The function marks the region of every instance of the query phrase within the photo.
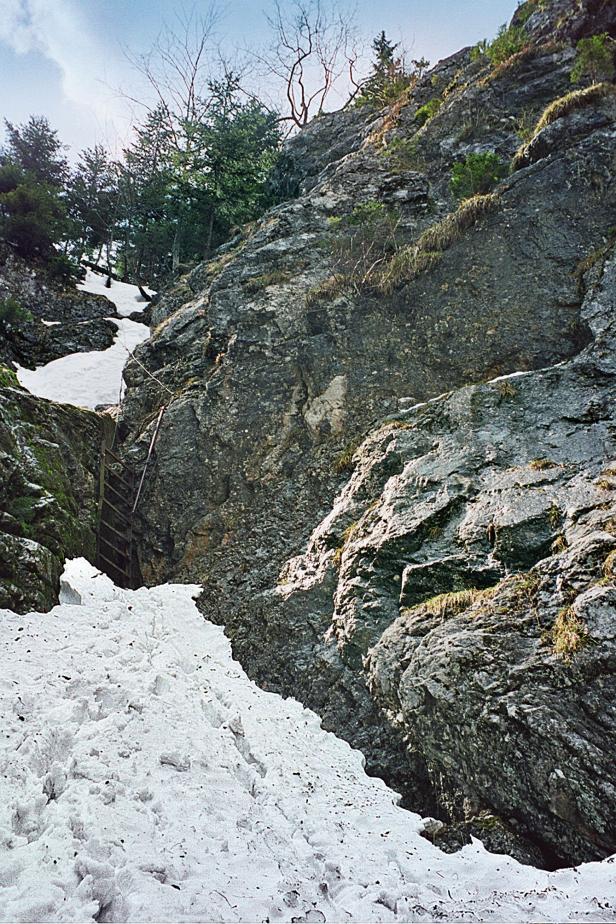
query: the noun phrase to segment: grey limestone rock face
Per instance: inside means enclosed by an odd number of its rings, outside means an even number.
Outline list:
[[[505,377],[468,387],[407,410],[372,434],[354,454],[355,471],[330,513],[314,533],[306,553],[288,564],[278,593],[293,612],[294,600],[318,600],[317,591],[327,586],[332,592],[320,615],[331,615],[327,637],[350,672],[362,674],[391,727],[403,735],[411,767],[421,763],[448,817],[464,823],[490,812],[540,848],[547,863],[576,862],[608,855],[616,849],[613,754],[615,744],[616,647],[616,411],[613,400],[616,377],[616,261],[612,257],[600,279],[591,284],[583,307],[594,341],[574,359],[546,370]]]
[[[401,243],[409,245],[458,208],[449,188],[452,165],[470,153],[492,150],[509,160],[520,146],[519,122],[526,112],[537,120],[547,104],[569,91],[573,51],[566,17],[556,46],[543,38],[543,19],[527,20],[536,44],[514,66],[493,72],[463,51],[423,77],[397,116],[352,111],[320,120],[288,144],[288,191],[297,197],[272,208],[256,226],[186,278],[152,308],[155,330],[125,371],[128,390],[120,425],[127,464],[142,465],[161,405],[165,411],[136,526],[141,569],[147,582],[184,579],[204,583],[201,605],[208,617],[224,623],[236,653],[253,678],[271,689],[298,697],[321,714],[324,724],[364,751],[369,771],[382,774],[416,808],[441,815],[467,831],[490,828],[492,846],[518,844],[518,855],[554,864],[601,856],[614,848],[607,757],[611,718],[591,715],[612,692],[609,636],[613,421],[613,267],[600,274],[616,205],[616,126],[613,108],[603,103],[552,130],[551,141],[535,159],[500,182],[492,208],[455,234],[426,271],[401,280],[388,294],[354,288],[314,296],[335,270],[336,220],[363,204],[396,205]],[[415,114],[437,92],[442,106],[423,127]],[[584,0],[585,28],[603,10]],[[435,595],[463,593],[456,597],[425,606]],[[553,745],[537,753],[548,730]]]

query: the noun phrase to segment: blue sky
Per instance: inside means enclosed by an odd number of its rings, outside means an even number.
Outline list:
[[[135,78],[125,54],[146,52],[165,22],[170,23],[187,4],[173,0],[0,0],[0,69],[3,93],[0,115],[12,121],[22,122],[31,114],[45,114],[66,143],[78,148],[100,142],[116,148],[129,138],[133,110],[120,91],[135,89]],[[511,17],[518,0],[355,0],[358,29],[368,40],[382,29],[408,49],[413,57],[425,56],[433,63],[464,46],[494,35],[499,25]],[[219,4],[221,14],[217,37],[225,51],[233,45],[255,47],[265,44],[268,35],[264,14],[271,0],[229,0]],[[206,0],[197,0],[196,8],[206,9]]]

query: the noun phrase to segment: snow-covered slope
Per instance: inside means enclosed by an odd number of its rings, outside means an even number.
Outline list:
[[[77,287],[84,291],[105,295],[115,306],[122,319],[113,321],[119,329],[113,345],[106,350],[69,354],[34,370],[18,367],[17,373],[20,383],[35,395],[46,398],[83,407],[94,408],[98,405],[119,403],[122,384],[122,371],[130,354],[135,347],[149,336],[148,326],[128,319],[127,315],[144,309],[147,304],[140,295],[138,287],[120,282],[113,281],[110,289],[105,288],[105,278],[88,270],[85,281]]]
[[[259,690],[233,660],[223,631],[203,620],[192,601],[199,588],[179,585],[123,592],[82,560],[68,564],[62,604],[47,614],[22,616],[0,611],[2,738],[0,765],[0,921],[434,921],[615,921],[616,865],[607,862],[549,874],[488,853],[477,843],[454,855],[444,855],[420,836],[421,818],[397,808],[394,792],[363,772],[361,755],[320,727],[317,717],[296,702]]]
[[[77,288],[85,292],[102,295],[111,300],[116,307],[118,314],[125,317],[136,311],[142,311],[147,304],[143,299],[137,286],[111,279],[111,286],[107,289],[106,284],[107,277],[88,269],[83,282],[78,284]],[[145,291],[150,295],[154,295],[154,291],[144,286]]]

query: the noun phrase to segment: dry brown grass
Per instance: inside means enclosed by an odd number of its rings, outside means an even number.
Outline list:
[[[328,277],[321,282],[312,287],[305,293],[305,302],[308,308],[319,303],[336,297],[344,291],[346,283],[344,278],[340,275],[335,274]]]
[[[291,280],[294,276],[294,272],[290,270],[276,269],[251,278],[245,283],[245,288],[247,292],[255,294],[271,286],[281,285]]]
[[[546,55],[554,54],[564,47],[563,43],[559,42],[551,42],[537,46],[529,44],[520,50],[494,66],[489,74],[480,81],[479,86],[486,85],[507,74],[515,73],[523,67],[527,63],[536,58]]]
[[[413,280],[423,273],[433,268],[439,261],[441,257],[441,252],[432,252],[426,253],[417,250],[417,245],[409,245],[400,249],[375,276],[372,281],[374,287],[379,293],[389,295],[400,285]]]
[[[480,601],[490,599],[498,590],[498,586],[485,589],[467,589],[459,591],[440,594],[409,608],[403,609],[403,614],[418,612],[428,613],[443,619],[458,615]]]
[[[391,103],[381,125],[369,134],[362,147],[372,146],[376,148],[385,146],[387,136],[397,125],[402,111],[409,101],[410,95],[417,81],[405,87],[398,98]]]
[[[557,467],[557,464],[551,460],[546,458],[538,458],[532,460],[529,464],[530,468],[537,471],[540,471]]]
[[[516,170],[525,165],[529,147],[541,131],[557,120],[573,112],[616,95],[616,85],[604,82],[579,90],[574,90],[555,100],[547,106],[537,123],[530,139],[519,148],[512,161],[512,168]]]
[[[497,382],[495,386],[501,397],[506,398],[514,398],[517,394],[517,389],[508,381],[503,381],[501,382]]]
[[[561,609],[556,618],[554,624],[549,634],[554,653],[569,665],[576,654],[591,642],[587,627],[577,615],[571,606]]]
[[[475,224],[483,217],[494,210],[499,205],[499,197],[497,193],[475,195],[464,200],[456,210],[441,221],[427,229],[419,238],[416,247],[422,252],[444,251],[461,238],[463,232]]]
[[[603,568],[602,569],[604,577],[613,581],[616,577],[616,550],[612,550],[606,558],[603,564]]]
[[[490,193],[485,195],[476,195],[463,201],[457,210],[427,229],[414,244],[400,248],[387,263],[376,272],[372,281],[375,288],[382,294],[389,294],[402,284],[411,281],[435,266],[441,258],[441,254],[462,237],[463,233],[496,208],[500,201],[498,194]]]

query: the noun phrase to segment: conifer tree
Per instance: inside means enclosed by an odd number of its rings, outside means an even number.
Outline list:
[[[31,116],[25,124],[17,126],[5,119],[5,126],[8,138],[8,143],[5,153],[5,159],[18,165],[36,181],[57,189],[63,189],[68,175],[68,167],[66,159],[62,154],[63,148],[56,131],[51,128],[47,119],[42,116]]]
[[[82,151],[76,168],[71,177],[69,193],[70,211],[76,258],[80,259],[84,251],[88,251],[96,260],[100,259],[104,245],[109,255],[118,209],[118,183],[117,166],[110,161],[108,153],[102,146],[96,145],[92,148]]]

